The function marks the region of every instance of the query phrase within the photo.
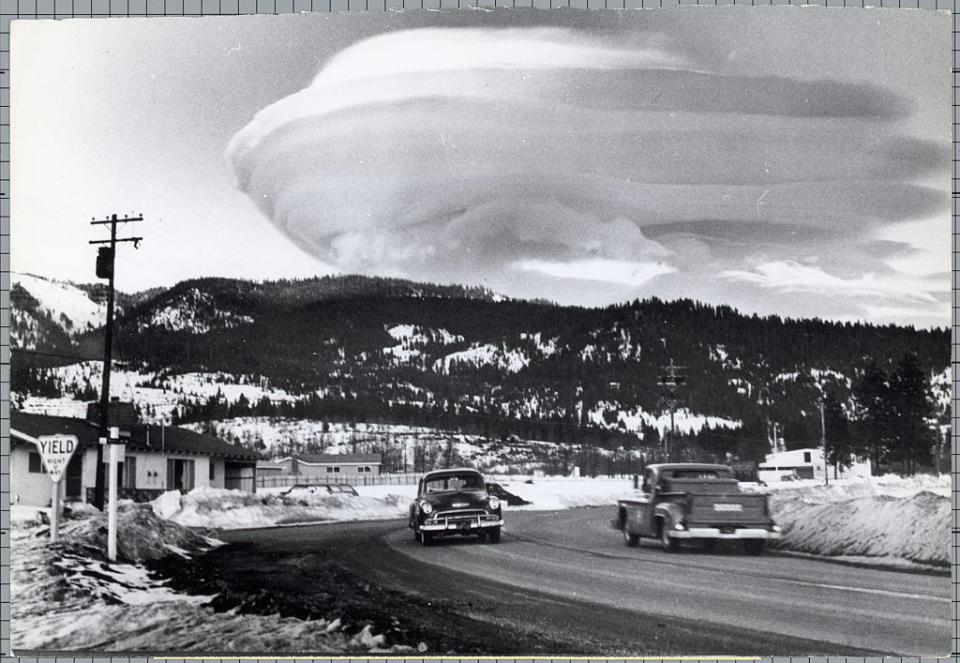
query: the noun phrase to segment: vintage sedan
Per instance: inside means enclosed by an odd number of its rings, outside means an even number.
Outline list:
[[[425,545],[430,545],[436,537],[454,535],[475,535],[492,543],[499,543],[503,524],[501,500],[488,492],[482,474],[477,470],[464,468],[430,471],[419,482],[417,497],[410,507],[409,526],[414,531],[415,539]]]

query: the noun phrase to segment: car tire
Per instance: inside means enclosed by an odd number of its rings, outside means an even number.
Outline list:
[[[676,552],[679,547],[679,543],[677,539],[669,536],[670,524],[667,520],[660,520],[659,533],[662,546],[667,552]]]
[[[625,542],[628,547],[636,547],[639,545],[640,537],[639,535],[630,533],[625,522],[622,531]]]
[[[487,531],[487,537],[488,541],[492,544],[499,544],[501,540],[501,532],[500,528],[494,528]]]
[[[420,534],[420,540],[423,546],[431,546],[433,542],[433,533],[429,532],[421,531]]]
[[[744,550],[748,555],[757,556],[761,555],[764,551],[765,547],[765,541],[761,539],[748,539],[743,541]]]

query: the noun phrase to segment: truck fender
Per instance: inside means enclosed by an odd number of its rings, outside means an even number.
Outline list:
[[[632,533],[638,533],[638,524],[637,526],[635,515],[639,507],[636,503],[618,502],[618,511],[616,521],[616,528]]]
[[[683,521],[683,511],[679,504],[675,503],[662,503],[656,505],[654,509],[654,522],[657,526],[657,535],[661,525],[665,523],[671,526],[675,523]]]

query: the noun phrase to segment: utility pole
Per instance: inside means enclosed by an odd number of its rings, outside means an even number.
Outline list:
[[[825,480],[825,485],[829,485],[828,451],[825,430],[824,401],[822,395],[818,402],[818,406],[820,415],[821,431],[821,443],[823,451]]]
[[[90,245],[110,245],[99,247],[96,265],[96,274],[98,278],[104,278],[108,280],[107,316],[105,330],[104,362],[98,422],[100,433],[100,443],[97,448],[96,486],[94,505],[102,512],[104,505],[104,487],[103,448],[109,439],[109,425],[108,412],[110,400],[110,376],[112,364],[112,352],[114,309],[114,269],[116,245],[121,242],[133,242],[136,249],[143,237],[117,238],[117,225],[121,223],[139,222],[144,220],[142,216],[118,218],[115,213],[107,219],[90,221],[91,225],[110,225],[110,240],[90,240]]]
[[[671,447],[675,439],[675,412],[679,403],[678,388],[686,384],[686,376],[680,375],[679,371],[685,368],[685,367],[675,365],[671,357],[669,365],[660,369],[665,372],[658,379],[658,385],[667,389],[662,395],[662,398],[666,403],[670,411],[670,435],[664,446],[667,459],[670,459]]]

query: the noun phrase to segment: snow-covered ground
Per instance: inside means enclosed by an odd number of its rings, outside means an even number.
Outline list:
[[[217,612],[207,605],[213,597],[178,594],[166,586],[166,581],[147,571],[144,562],[172,555],[186,559],[221,543],[158,517],[148,505],[126,505],[119,513],[118,561],[110,563],[103,558],[105,522],[103,514],[81,514],[80,519],[66,522],[59,543],[50,544],[46,527],[23,520],[12,529],[11,582],[11,646],[14,652],[41,649],[51,650],[243,652],[258,651],[308,652],[407,653],[415,650],[405,646],[384,648],[385,640],[368,627],[354,634],[343,633],[340,619],[303,619],[243,614],[236,611]]]
[[[153,502],[153,508],[158,515],[185,526],[225,529],[267,527],[298,523],[405,518],[418,486],[412,484],[397,486],[356,486],[358,495],[340,494],[332,495],[322,488],[264,489],[255,494],[220,489],[198,488],[185,495],[174,492],[166,493]],[[523,506],[504,506],[504,510],[549,510],[588,506],[615,505],[617,497],[630,494],[631,482],[626,479],[595,479],[537,478],[530,481],[488,477],[499,481],[505,489],[531,503]]]

